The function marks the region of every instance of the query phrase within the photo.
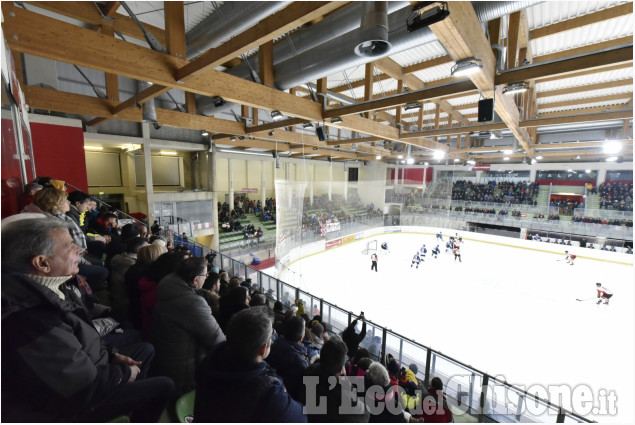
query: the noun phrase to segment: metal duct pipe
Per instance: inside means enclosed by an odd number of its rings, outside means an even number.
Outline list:
[[[305,29],[294,33],[284,40],[274,45],[273,57],[274,65],[284,61],[305,52],[359,27],[361,22],[359,18],[362,14],[363,2],[352,2],[332,15]],[[243,62],[230,71],[231,74],[245,79],[249,78],[250,66]],[[408,6],[409,2],[397,1],[387,2],[387,13],[389,14]],[[258,69],[258,52],[249,58],[250,64],[254,69]]]
[[[154,97],[144,103],[142,107],[142,122],[152,123],[156,123],[158,122],[156,113],[155,108],[155,102]],[[138,81],[137,84],[138,88],[138,92],[141,92],[150,87],[153,84],[146,82],[142,81]]]
[[[261,20],[279,11],[291,3],[290,1],[264,2],[231,2],[224,3],[215,11],[188,32],[186,37],[187,51],[186,55],[188,60],[196,57],[202,53],[227,41],[237,35],[256,25]]]
[[[274,72],[276,79],[275,84],[278,89],[284,90],[315,79],[356,66],[362,65],[380,57],[370,58],[356,56],[350,46],[356,45],[361,36],[361,30],[357,29],[306,52],[276,65]],[[390,54],[399,53],[422,45],[437,40],[436,36],[428,27],[409,33],[404,23],[411,12],[411,7],[406,7],[388,16],[388,27],[395,29],[389,35],[388,41],[392,46]],[[483,22],[487,19],[493,19],[522,9],[531,4],[535,4],[540,2],[512,2],[508,3],[490,2],[474,2],[479,20]]]
[[[357,56],[371,58],[383,56],[389,53],[391,47],[388,38],[387,1],[376,1],[374,2],[363,2],[363,14],[361,19],[360,32],[360,41],[353,50]]]

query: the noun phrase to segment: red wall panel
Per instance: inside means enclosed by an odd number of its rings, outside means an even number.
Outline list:
[[[18,213],[18,199],[23,190],[24,185],[22,181],[20,168],[18,160],[13,157],[17,154],[16,139],[12,120],[6,119],[2,119],[1,132],[1,191],[1,217],[3,218]]]
[[[72,127],[50,124],[32,123],[31,125],[36,172],[38,176],[47,176],[64,181],[86,192],[88,191],[86,166],[83,131],[82,127]]]

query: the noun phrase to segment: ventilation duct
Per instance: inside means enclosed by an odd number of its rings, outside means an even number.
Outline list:
[[[361,29],[357,29],[275,65],[274,73],[276,77],[275,86],[282,91],[310,81],[363,64],[378,58],[358,57],[349,47],[357,44],[361,38]],[[388,15],[388,28],[394,29],[389,34],[388,41],[391,45],[390,54],[395,54],[438,40],[433,32],[427,27],[409,34],[405,24],[411,13],[411,7],[408,6]],[[510,2],[506,3],[494,2],[473,2],[479,21],[484,22],[525,8],[541,2]]]
[[[187,51],[186,55],[188,60],[196,57],[204,52],[221,44],[252,27],[265,18],[279,11],[291,3],[290,1],[266,2],[231,2],[224,3],[216,10],[188,32],[186,37]]]
[[[361,39],[354,49],[354,53],[358,56],[362,57],[371,58],[383,56],[389,53],[391,46],[388,40],[387,2],[383,1],[376,1],[374,2],[363,2],[363,14],[361,20],[360,31]]]
[[[156,123],[158,122],[156,113],[155,108],[155,101],[153,97],[152,99],[148,100],[143,104],[142,109],[142,122],[149,123]],[[150,87],[153,84],[146,82],[138,81],[138,92],[141,92]]]

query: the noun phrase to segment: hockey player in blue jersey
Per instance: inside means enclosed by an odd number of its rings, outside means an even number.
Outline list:
[[[448,252],[452,252],[453,246],[451,242],[449,241],[448,241],[445,246],[446,248],[445,252],[448,253]]]
[[[437,246],[432,250],[431,254],[436,260],[438,253],[439,255],[440,251],[439,245],[435,245]]]
[[[381,244],[381,248],[384,250],[388,250],[388,246],[386,242],[384,242]]]
[[[411,267],[416,264],[416,265],[417,270],[421,261],[421,259],[419,255],[419,252],[415,252],[417,253],[413,256],[413,258],[412,262]]]
[[[424,243],[420,250],[421,257],[423,262],[427,253],[426,245]]]
[[[438,232],[440,233],[437,233],[436,238],[441,240],[442,241],[443,241],[443,237],[442,232]]]

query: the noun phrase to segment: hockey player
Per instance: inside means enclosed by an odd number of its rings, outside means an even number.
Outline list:
[[[427,253],[426,245],[424,243],[420,250],[421,258],[422,256],[422,261],[425,261],[425,257]]]
[[[438,232],[440,233],[437,233],[436,238],[441,240],[442,241],[443,241],[443,237],[442,232]]]
[[[371,260],[372,264],[371,266],[371,270],[375,270],[376,272],[378,271],[377,268],[378,258],[376,253],[373,253],[371,256]]]
[[[440,251],[439,245],[435,245],[437,246],[432,250],[431,255],[434,256],[435,259],[437,259],[437,255],[441,252]]]
[[[449,253],[447,252],[452,252],[453,246],[451,242],[449,240],[446,244],[446,251],[444,252]]]
[[[567,264],[572,265],[574,264],[574,261],[577,255],[571,254],[567,251],[565,251],[566,256],[565,258],[565,262],[566,260]]]
[[[388,246],[386,242],[383,242],[381,245],[382,250],[387,251],[388,251]]]
[[[598,294],[597,295],[598,299],[597,304],[600,304],[604,299],[604,304],[608,305],[609,304],[609,300],[613,295],[612,291],[611,290],[607,288],[602,286],[600,282],[596,283],[597,289]]]
[[[453,249],[454,257],[456,262],[457,258],[458,258],[459,262],[462,262],[461,257],[460,249],[459,249],[458,245],[455,245]]]
[[[416,264],[416,265],[417,270],[421,261],[418,250],[413,257],[412,264],[411,262],[411,267]]]

